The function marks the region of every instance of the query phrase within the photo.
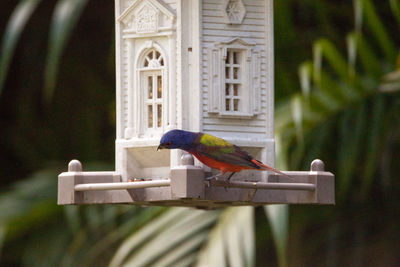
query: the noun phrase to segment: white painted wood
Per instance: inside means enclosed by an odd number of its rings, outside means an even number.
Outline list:
[[[273,49],[272,0],[260,1],[235,0],[116,0],[117,113],[116,170],[121,173],[123,182],[135,176],[153,178],[168,177],[170,167],[178,167],[182,151],[173,151],[160,153],[155,149],[163,133],[176,128],[194,131],[202,131],[219,136],[242,146],[257,148],[259,159],[273,165],[274,160],[273,111]],[[150,103],[146,96],[146,77],[151,74],[142,64],[146,54],[153,49],[163,55],[164,65],[150,71],[161,73],[163,88],[162,99],[157,99],[162,106],[162,126],[149,129],[148,124],[149,111],[147,107]],[[236,52],[240,62],[230,62],[225,59]],[[153,106],[153,125],[157,123],[156,114],[157,106]],[[225,70],[229,65],[232,76],[226,79]],[[141,154],[151,159],[144,163]],[[230,104],[227,111],[227,98]],[[197,160],[196,165],[203,166]]]
[[[176,128],[211,133],[241,147],[258,159],[273,167],[275,162],[274,118],[273,41],[273,0],[115,0],[116,32],[116,76],[117,129],[115,146],[116,156],[116,172],[84,172],[81,163],[75,159],[69,163],[68,172],[61,173],[58,178],[58,204],[86,204],[125,203],[139,205],[178,206],[210,209],[230,206],[261,205],[277,203],[294,204],[335,204],[334,175],[324,171],[324,163],[319,160],[313,161],[310,172],[284,172],[293,179],[264,171],[243,171],[234,175],[230,182],[219,180],[205,182],[204,177],[213,171],[180,150],[156,150],[163,132]]]
[[[167,180],[144,181],[136,182],[129,182],[107,183],[96,183],[78,184],[74,186],[75,191],[91,191],[110,190],[133,189],[161,187],[170,186],[171,182],[169,179],[165,179]]]
[[[172,169],[170,177],[166,179],[162,179],[127,182],[121,182],[121,175],[115,172],[84,172],[79,161],[75,160],[71,161],[68,168],[68,172],[61,173],[58,178],[58,204],[62,205],[69,204],[86,204],[125,203],[138,205],[181,206],[207,208],[223,207],[241,205],[260,205],[277,203],[296,204],[335,204],[334,181],[334,174],[324,171],[324,163],[318,159],[312,162],[310,171],[301,171],[283,172],[292,178],[276,174],[271,174],[267,183],[253,180],[248,176],[238,181],[234,180],[230,182],[219,180],[204,181],[205,172],[202,168],[193,166],[193,157],[189,154],[182,157],[182,166]]]
[[[224,0],[223,3],[222,7],[223,9],[223,13],[226,23],[233,24],[241,24],[243,20],[246,13],[246,9],[242,1],[243,0]]]
[[[276,183],[268,182],[270,183],[250,182],[239,182],[241,181],[235,182],[231,182],[215,180],[210,182],[210,185],[213,186],[231,188],[237,188],[258,189],[281,190],[297,190],[314,191],[316,188],[315,184],[307,183]],[[76,186],[75,189],[76,191]]]

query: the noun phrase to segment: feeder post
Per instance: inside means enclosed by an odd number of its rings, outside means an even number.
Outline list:
[[[170,175],[171,183],[170,185],[171,189],[171,199],[180,199],[184,198],[195,199],[204,199],[204,193],[205,189],[204,176],[205,178],[204,170],[200,167],[194,165],[194,159],[192,155],[188,154],[183,154],[181,161],[182,165],[171,169]]]
[[[329,172],[325,172],[325,167],[323,161],[319,160],[320,159],[315,159],[311,164],[310,172],[309,176],[311,181],[316,184],[315,203],[322,204],[334,204],[335,200],[335,192],[334,175]]]
[[[76,160],[71,160],[68,166],[68,172],[64,172],[59,175],[58,180],[58,205],[70,204],[74,204],[81,203],[83,198],[83,192],[79,192],[75,191],[75,185],[81,183],[81,175],[76,175],[82,172],[82,165],[80,161]]]

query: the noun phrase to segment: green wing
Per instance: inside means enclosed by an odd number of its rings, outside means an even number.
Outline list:
[[[225,140],[208,134],[203,134],[200,138],[196,147],[196,151],[204,156],[211,158],[217,161],[226,163],[234,165],[250,167],[255,168],[261,168],[255,164],[250,161],[254,158],[250,154],[236,146]]]

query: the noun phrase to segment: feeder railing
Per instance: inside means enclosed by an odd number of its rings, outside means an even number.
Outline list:
[[[334,174],[325,171],[323,162],[319,160],[314,160],[311,165],[310,171],[300,171],[284,172],[287,176],[279,174],[269,174],[266,181],[248,181],[238,180],[228,181],[220,177],[209,181],[205,180],[205,173],[202,167],[194,166],[194,158],[188,154],[182,157],[181,165],[171,169],[168,178],[148,180],[136,179],[129,181],[122,181],[122,175],[116,172],[83,172],[81,163],[76,160],[71,161],[68,167],[68,172],[61,173],[58,178],[58,203],[63,205],[68,204],[123,204],[169,206],[182,206],[209,209],[223,207],[243,205],[250,205],[255,206],[269,204],[335,204],[334,183]],[[287,175],[293,178],[291,181]]]
[[[299,190],[314,191],[316,187],[315,184],[307,183],[281,183],[271,182],[267,183],[255,182],[251,182],[233,181],[231,182],[227,181],[213,180],[211,181],[210,182],[210,186],[226,187],[233,188],[242,188],[253,189],[276,190]]]
[[[87,191],[108,190],[112,190],[135,189],[146,188],[157,187],[161,187],[170,186],[171,180],[169,179],[165,179],[163,180],[144,181],[136,182],[126,182],[104,183],[95,183],[79,184],[75,185],[75,191]]]

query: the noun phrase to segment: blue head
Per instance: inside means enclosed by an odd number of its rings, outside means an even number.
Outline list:
[[[160,141],[160,144],[157,149],[175,149],[177,148],[182,149],[187,151],[193,148],[193,144],[198,134],[196,133],[186,131],[182,130],[171,130],[163,135]]]

